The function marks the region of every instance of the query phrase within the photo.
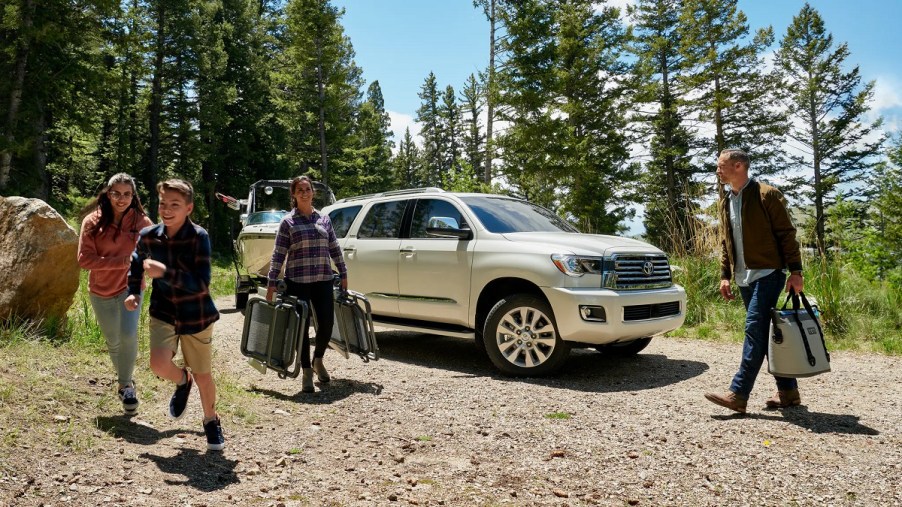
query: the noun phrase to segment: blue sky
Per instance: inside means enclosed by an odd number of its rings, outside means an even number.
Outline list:
[[[481,11],[473,8],[471,0],[334,0],[335,5],[346,10],[342,23],[356,51],[356,62],[362,67],[366,81],[379,80],[395,132],[401,134],[412,122],[420,102],[417,94],[429,71],[433,72],[441,89],[450,84],[459,92],[468,75],[485,69],[488,59],[488,24]],[[814,0],[810,3],[819,11],[836,42],[847,42],[851,53],[848,62],[859,65],[864,79],[877,81],[873,112],[884,115],[887,130],[899,132],[902,128],[902,38],[899,22],[902,17],[902,0]],[[739,8],[748,16],[751,28],[773,25],[777,39],[781,39],[787,26],[805,3],[801,0],[739,0]],[[625,5],[631,0],[613,0],[608,5]]]

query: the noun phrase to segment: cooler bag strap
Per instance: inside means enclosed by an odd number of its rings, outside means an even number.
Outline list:
[[[799,329],[799,332],[807,355],[808,363],[812,366],[816,365],[816,360],[813,355],[808,341],[806,332],[799,316],[799,298],[795,293],[794,289],[790,288],[790,296],[792,297],[793,305],[793,309],[792,311],[793,317]],[[806,304],[806,310],[811,307]]]
[[[806,311],[816,325],[823,345],[826,357],[828,362],[830,361],[830,357],[825,344],[824,334],[818,319],[806,297],[803,292],[799,292],[799,295]]]

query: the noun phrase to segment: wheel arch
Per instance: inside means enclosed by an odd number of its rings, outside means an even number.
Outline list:
[[[539,286],[532,282],[521,278],[511,277],[506,277],[494,280],[487,284],[482,290],[477,301],[474,324],[477,336],[482,336],[486,321],[489,312],[499,300],[506,296],[514,294],[526,294],[531,295],[543,300],[551,306],[550,303]]]

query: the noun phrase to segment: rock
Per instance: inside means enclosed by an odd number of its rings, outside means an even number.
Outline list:
[[[0,197],[0,321],[16,316],[32,320],[48,318],[63,319],[72,303],[79,284],[79,267],[77,263],[78,235],[54,209],[41,200],[18,197]]]

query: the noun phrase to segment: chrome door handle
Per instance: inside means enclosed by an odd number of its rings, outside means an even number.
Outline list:
[[[413,247],[402,247],[400,250],[401,253],[415,253],[416,249]]]

